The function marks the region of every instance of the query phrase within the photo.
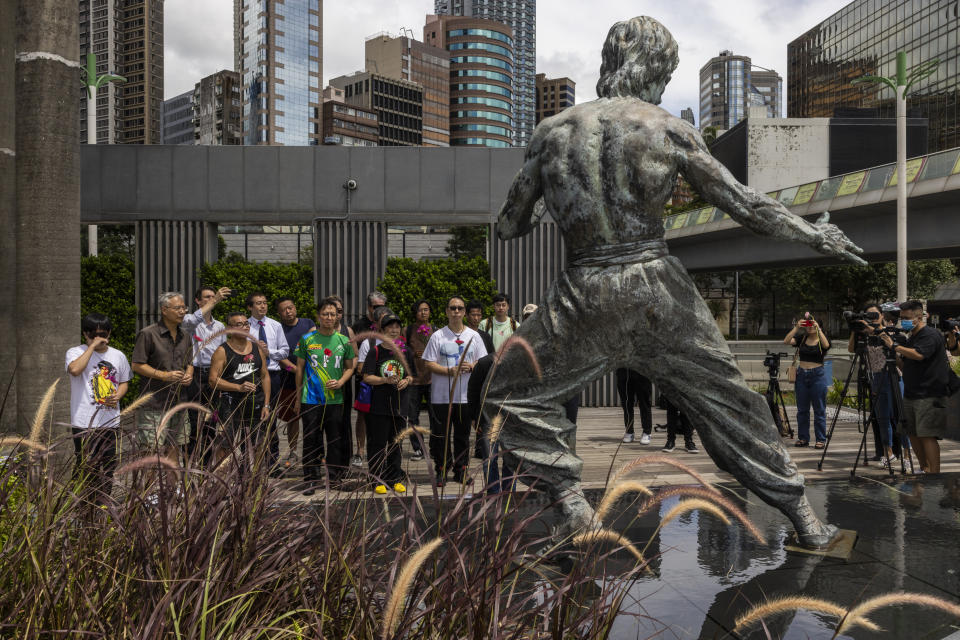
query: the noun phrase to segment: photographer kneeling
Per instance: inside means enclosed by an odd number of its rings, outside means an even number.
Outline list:
[[[797,406],[798,439],[794,446],[804,447],[809,445],[809,421],[811,404],[814,412],[814,428],[816,440],[816,448],[821,449],[826,445],[826,400],[829,383],[824,366],[824,357],[830,346],[830,342],[808,311],[784,339],[784,343],[796,347],[798,360],[795,387]]]
[[[938,473],[940,469],[940,451],[938,439],[943,437],[946,430],[949,369],[944,338],[940,331],[926,325],[922,302],[911,300],[900,304],[901,327],[908,332],[905,344],[895,346],[891,337],[884,333],[880,338],[888,348],[893,348],[900,359],[904,385],[904,410],[903,423],[922,470],[927,473]]]
[[[871,304],[865,307],[862,314],[866,319],[851,320],[850,327],[856,329],[851,333],[848,344],[848,351],[853,354],[856,350],[856,342],[859,335],[866,343],[863,357],[870,375],[871,401],[881,444],[885,455],[880,456],[881,466],[885,468],[899,459],[894,449],[895,444],[893,437],[895,416],[894,411],[894,398],[891,392],[891,386],[884,372],[886,357],[880,338],[884,328],[896,325],[895,313],[883,313],[879,305]]]

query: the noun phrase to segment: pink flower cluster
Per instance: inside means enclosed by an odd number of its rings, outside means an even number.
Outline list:
[[[431,332],[431,327],[426,324],[422,324],[417,328],[417,333],[424,336],[428,336]]]

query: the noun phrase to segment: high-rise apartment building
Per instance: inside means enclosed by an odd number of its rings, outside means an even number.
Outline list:
[[[163,106],[163,0],[79,0],[80,52],[82,57],[91,52],[97,56],[96,73],[100,75],[109,72],[124,76],[126,83],[108,83],[99,89],[97,97],[97,143],[126,143],[155,144],[161,141],[161,113]],[[86,90],[80,89],[80,103],[81,141],[86,142]]]
[[[377,118],[378,138],[380,146],[420,146],[423,142],[423,88],[417,83],[368,72],[357,72],[350,75],[341,76],[330,80],[330,85],[343,90],[345,104],[360,107],[366,111],[375,113]]]
[[[492,20],[444,15],[430,15],[424,28],[424,42],[450,51],[450,145],[465,146],[514,147],[515,133],[513,78],[514,63],[512,31],[508,26]]]
[[[906,100],[912,116],[928,118],[928,151],[932,152],[960,146],[960,24],[960,9],[956,0],[926,0],[922,2],[857,0],[847,5],[788,44],[788,70],[787,111],[789,117],[832,117],[839,110],[854,108],[873,109],[876,117],[896,117],[895,93],[886,86],[851,85],[852,80],[866,74],[885,77],[896,77],[896,53],[906,52],[908,70],[921,63],[938,59],[940,63],[933,75],[914,83]]]
[[[163,102],[161,113],[161,138],[160,143],[170,145],[194,144],[193,101],[194,92],[191,90]]]
[[[692,108],[688,107],[681,110],[680,118],[686,121],[690,124],[695,126],[695,116]]]
[[[340,100],[325,100],[323,104],[323,143],[329,145],[354,146],[378,146],[379,140],[379,130],[377,114],[371,110],[356,106],[348,105]]]
[[[322,6],[320,0],[234,0],[234,36],[235,70],[240,73],[243,85],[242,108],[244,144],[262,144],[299,146],[320,144],[321,138]]]
[[[726,131],[748,116],[751,105],[767,107],[767,117],[779,119],[781,112],[782,80],[777,72],[753,66],[750,57],[736,55],[726,49],[700,69],[700,129],[710,126]]]
[[[513,111],[515,126],[513,137],[514,146],[526,146],[532,134],[536,121],[536,96],[535,87],[536,65],[536,0],[435,0],[435,14],[481,18],[497,21],[510,27],[514,57],[514,67],[512,71]]]
[[[545,74],[537,74],[535,78],[536,92],[536,116],[535,121],[537,125],[543,119],[554,115],[575,105],[575,82],[569,78],[547,78]]]
[[[415,82],[423,88],[423,146],[449,146],[450,88],[450,54],[444,49],[426,44],[404,35],[393,37],[387,34],[378,34],[368,38],[365,43],[365,60],[366,70],[387,77]]]
[[[242,86],[239,72],[222,70],[200,80],[191,93],[192,115],[192,136],[196,144],[205,145],[241,145],[243,141],[242,134]]]

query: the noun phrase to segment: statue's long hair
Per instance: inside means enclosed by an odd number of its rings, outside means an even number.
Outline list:
[[[599,97],[636,97],[658,105],[663,88],[670,78],[679,61],[677,43],[667,29],[655,19],[645,16],[641,16],[614,24],[609,31],[603,47],[600,77],[596,89]]]

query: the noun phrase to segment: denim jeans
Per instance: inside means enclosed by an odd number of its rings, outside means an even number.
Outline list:
[[[810,410],[812,405],[814,416],[814,429],[817,442],[826,441],[826,401],[828,386],[825,367],[821,366],[811,369],[798,368],[795,387],[797,404],[798,439],[810,442],[809,432]]]

